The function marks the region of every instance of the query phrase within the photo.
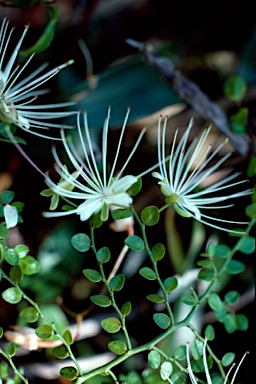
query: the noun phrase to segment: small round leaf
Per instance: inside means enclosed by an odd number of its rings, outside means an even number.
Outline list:
[[[144,242],[139,236],[135,235],[130,235],[132,236],[128,236],[125,240],[125,244],[131,249],[136,252],[141,252],[144,248]]]
[[[108,347],[110,351],[118,355],[123,355],[127,350],[127,345],[122,341],[116,340],[114,341],[110,341],[112,342],[108,343]]]
[[[150,366],[154,369],[155,369],[159,368],[161,361],[161,357],[159,353],[160,352],[158,352],[154,350],[153,350],[149,352],[148,357],[148,362]]]
[[[140,275],[147,279],[148,280],[154,280],[156,279],[156,275],[154,271],[150,268],[146,267],[144,267],[139,270]]]
[[[18,283],[22,280],[23,276],[23,273],[19,265],[16,265],[11,268],[9,273],[10,277],[14,282]]]
[[[157,294],[149,294],[151,295],[147,295],[146,298],[151,301],[157,303],[163,302],[164,300],[164,298]]]
[[[170,325],[170,320],[169,316],[163,313],[157,313],[153,315],[153,318],[156,324],[162,329],[167,329]]]
[[[234,275],[239,274],[245,270],[245,264],[237,260],[230,260],[227,265],[226,268],[226,270],[229,274]]]
[[[226,367],[232,364],[235,358],[235,353],[231,352],[226,353],[224,356],[223,355],[221,362],[222,360],[222,364],[225,368]]]
[[[165,278],[164,284],[163,282],[166,292],[168,292],[168,293],[174,290],[175,290],[178,285],[178,281],[176,277],[170,277],[166,279]]]
[[[115,220],[119,220],[128,218],[132,216],[132,214],[131,210],[127,209],[116,209],[111,212],[111,214],[113,219]]]
[[[39,317],[39,314],[37,310],[33,307],[25,307],[20,313],[20,317],[25,321],[29,323],[32,323],[37,321]]]
[[[74,340],[72,335],[70,331],[71,330],[66,330],[63,335],[63,337],[67,344],[69,345],[73,344]]]
[[[112,291],[119,291],[123,288],[125,281],[125,276],[123,274],[119,274],[110,279],[109,286]]]
[[[160,372],[161,377],[163,380],[167,380],[170,376],[172,374],[173,368],[171,363],[167,361],[165,362],[161,365]]]
[[[10,342],[6,344],[5,348],[5,352],[9,357],[13,357],[14,356],[16,352],[16,348],[14,343],[12,342]]]
[[[114,317],[110,317],[101,321],[101,325],[103,329],[109,333],[114,333],[118,332],[121,328],[121,324],[120,320]]]
[[[183,360],[186,359],[186,346],[182,345],[178,347],[175,351],[174,355],[175,359],[179,360]]]
[[[102,280],[102,276],[101,275],[98,271],[91,269],[85,269],[84,268],[83,273],[90,281],[95,282],[100,282]]]
[[[141,213],[141,219],[144,224],[148,226],[152,226],[156,224],[159,220],[160,215],[159,212],[158,208],[155,206],[150,206],[144,208]]]
[[[38,262],[34,257],[28,255],[21,259],[19,264],[21,268],[23,273],[26,275],[33,275],[39,272],[40,268],[40,266]]]
[[[58,346],[54,348],[52,348],[52,352],[54,355],[56,357],[60,359],[64,359],[68,357],[69,355],[69,353],[67,347],[65,345],[62,345]]]
[[[54,332],[51,326],[50,326],[46,324],[45,325],[41,325],[35,329],[35,332],[37,336],[41,339],[46,340],[51,339],[52,335],[53,337]]]
[[[199,279],[207,281],[212,281],[214,279],[215,275],[215,273],[213,269],[211,268],[202,268],[199,272],[198,277]]]
[[[241,243],[239,248],[242,253],[246,254],[250,254],[254,252],[255,250],[255,238],[250,236],[246,236],[248,237],[244,237]]]
[[[128,316],[130,314],[132,307],[131,302],[127,302],[123,304],[121,308],[121,311],[124,317]]]
[[[210,341],[214,340],[215,336],[215,332],[213,326],[211,325],[207,325],[207,326],[204,333],[206,338]]]
[[[181,297],[181,301],[186,304],[190,306],[196,306],[198,302],[197,298],[193,295],[187,294],[188,295],[184,295]]]
[[[109,261],[110,257],[111,256],[110,251],[108,247],[103,247],[97,251],[96,256],[97,260],[102,263],[105,263]]]
[[[227,292],[224,297],[225,302],[228,304],[233,304],[238,301],[238,300],[240,296],[238,292],[234,290]]]
[[[60,373],[61,376],[65,379],[69,381],[72,381],[76,379],[78,375],[76,368],[69,366],[70,367],[65,367],[61,368]]]
[[[86,252],[90,247],[90,241],[91,243],[89,236],[83,233],[79,233],[71,237],[71,243],[76,250],[80,252]]]
[[[164,257],[165,253],[165,248],[163,244],[162,243],[158,243],[154,245],[151,251],[153,259],[156,261],[158,261],[162,259]]]
[[[21,244],[19,245],[18,245],[14,248],[16,253],[18,254],[19,258],[23,258],[24,257],[29,253],[29,248],[25,245]]]
[[[6,289],[2,294],[3,299],[8,302],[12,304],[16,304],[20,302],[22,298],[22,295],[20,291],[16,287],[13,287]]]
[[[95,304],[101,307],[107,307],[111,305],[111,301],[109,297],[105,295],[94,295],[90,297],[90,300]]]
[[[4,257],[7,262],[11,265],[13,265],[13,266],[18,264],[20,260],[18,255],[15,251],[14,249],[10,248],[5,251],[4,252]]]

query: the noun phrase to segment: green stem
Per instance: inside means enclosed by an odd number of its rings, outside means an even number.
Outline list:
[[[97,260],[98,265],[102,278],[102,280],[107,289],[108,293],[109,293],[112,305],[117,313],[120,319],[122,326],[123,331],[127,344],[128,351],[132,349],[132,347],[129,335],[126,327],[125,318],[122,313],[115,301],[114,293],[109,286],[109,283],[105,275],[103,267],[103,264],[98,261]],[[91,239],[92,243],[91,247],[96,257],[96,248],[94,238],[94,229],[91,225],[90,233],[91,231]]]
[[[67,349],[69,353],[70,357],[74,363],[78,371],[80,376],[82,376],[83,372],[78,363],[69,345],[57,330],[54,324],[46,317],[44,315],[41,311],[38,305],[29,297],[25,294],[18,284],[15,284],[2,270],[2,273],[3,277],[7,280],[14,286],[18,289],[22,296],[24,300],[25,300],[31,304],[36,310],[39,314],[41,318],[45,320],[53,329],[57,337],[60,339]]]
[[[157,280],[164,297],[164,302],[170,318],[172,326],[174,323],[174,319],[173,314],[171,308],[169,304],[168,294],[165,289],[164,285],[161,279],[158,271],[157,264],[152,255],[152,253],[148,243],[146,234],[146,230],[145,226],[140,219],[137,213],[134,209],[135,208],[131,207],[133,214],[139,225],[141,229],[142,236],[144,241],[145,247],[152,263],[153,269],[155,273],[156,277]]]
[[[10,356],[8,356],[0,347],[0,354],[2,354],[6,359],[9,363],[14,372],[25,384],[29,384],[28,380],[19,372],[12,360]]]

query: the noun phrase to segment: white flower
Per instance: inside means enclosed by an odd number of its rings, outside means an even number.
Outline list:
[[[230,202],[231,199],[248,195],[252,193],[252,189],[247,189],[240,192],[209,197],[221,191],[238,185],[248,181],[246,180],[238,181],[230,183],[230,181],[241,175],[237,172],[211,185],[204,189],[194,192],[206,178],[213,174],[220,166],[232,153],[228,153],[219,160],[213,165],[207,167],[210,162],[216,155],[225,142],[209,155],[211,147],[210,145],[202,155],[202,149],[211,128],[204,130],[199,139],[195,137],[190,145],[186,148],[187,143],[192,124],[192,119],[175,150],[177,131],[175,133],[170,155],[166,158],[165,146],[166,124],[168,119],[165,119],[162,130],[162,122],[160,117],[158,127],[158,156],[160,172],[154,172],[153,176],[160,179],[161,190],[167,198],[167,204],[173,205],[177,213],[185,217],[192,217],[197,220],[212,227],[225,231],[237,233],[244,233],[237,231],[228,229],[222,226],[221,223],[236,224],[247,224],[242,222],[228,221],[203,214],[200,210],[205,209],[226,208],[234,206]],[[218,205],[224,201],[228,201],[228,205]],[[214,224],[218,221],[219,225]]]
[[[207,362],[206,350],[207,340],[206,338],[204,342],[203,353],[203,361],[207,382],[207,384],[212,384],[212,379],[211,379]],[[193,371],[192,370],[190,361],[188,343],[187,346],[187,359],[188,365],[187,367],[190,379],[192,384],[196,384],[199,382],[194,375]],[[230,384],[233,384],[239,369],[244,359],[248,353],[247,351],[243,356],[236,369]],[[228,378],[230,374],[231,371],[235,365],[234,363],[229,370],[225,378],[224,383],[225,384],[228,382]]]
[[[48,122],[52,119],[63,118],[77,113],[73,111],[60,111],[55,109],[74,105],[74,102],[61,103],[44,105],[35,105],[31,104],[38,96],[47,93],[49,90],[38,90],[37,88],[59,73],[59,71],[71,64],[72,60],[43,74],[47,64],[43,64],[24,79],[20,80],[22,73],[29,64],[34,55],[31,55],[27,60],[23,66],[14,66],[22,43],[29,27],[25,26],[24,31],[8,60],[7,57],[8,46],[10,42],[14,28],[9,31],[9,22],[5,17],[0,28],[0,120],[10,123],[12,122],[23,130],[31,132],[30,128],[41,129],[47,129],[51,127],[63,128],[63,124]],[[38,136],[46,137],[44,135],[31,131]],[[52,112],[48,112],[47,109],[52,109]]]
[[[55,167],[60,176],[70,185],[74,186],[76,190],[71,190],[64,187],[61,183],[57,184],[52,181],[48,176],[46,179],[46,183],[53,192],[64,198],[71,199],[82,200],[83,202],[71,210],[60,212],[45,212],[44,217],[56,217],[68,215],[75,213],[79,215],[82,221],[89,219],[92,215],[101,211],[101,218],[103,221],[107,220],[110,205],[126,206],[132,203],[132,198],[126,191],[137,181],[137,177],[130,175],[122,176],[123,173],[128,163],[140,142],[145,130],[142,131],[138,138],[132,151],[120,171],[115,174],[118,157],[129,113],[128,109],[122,128],[113,164],[108,177],[107,172],[107,140],[110,116],[110,108],[103,127],[102,142],[102,164],[103,172],[101,177],[95,158],[90,137],[86,113],[77,115],[77,124],[79,136],[83,148],[84,162],[80,157],[71,141],[67,139],[63,130],[61,130],[61,135],[65,149],[70,161],[73,165],[77,172],[75,178],[73,173],[68,172],[67,168],[61,161],[58,156],[55,148],[53,148],[53,154],[56,162]],[[81,126],[80,120],[80,116],[83,116],[83,126]],[[82,183],[78,178],[83,179]]]

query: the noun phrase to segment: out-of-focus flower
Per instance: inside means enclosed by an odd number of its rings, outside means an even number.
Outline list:
[[[167,204],[173,205],[175,209],[181,216],[188,217],[192,217],[197,220],[214,228],[229,232],[240,233],[239,231],[229,229],[224,227],[225,223],[230,224],[247,224],[242,222],[230,221],[213,217],[202,213],[203,209],[216,209],[232,207],[233,205],[229,203],[231,199],[252,194],[251,188],[234,193],[219,195],[220,191],[236,186],[247,181],[247,180],[232,182],[231,181],[241,175],[237,172],[230,175],[216,182],[204,189],[195,191],[205,179],[214,173],[231,154],[230,152],[225,155],[213,165],[207,167],[212,160],[223,146],[225,141],[215,150],[209,156],[211,145],[202,153],[202,149],[211,128],[205,129],[198,139],[195,137],[190,145],[186,148],[190,131],[193,123],[191,120],[186,130],[175,149],[176,140],[178,131],[176,130],[173,141],[170,155],[167,157],[165,149],[165,145],[166,127],[167,119],[164,120],[163,129],[161,117],[158,124],[158,156],[160,172],[154,172],[153,176],[160,180],[158,184],[160,184],[162,193],[167,197],[166,200]],[[220,205],[224,201],[228,201],[227,205]]]
[[[68,215],[75,213],[80,216],[81,222],[86,220],[96,213],[101,212],[101,220],[106,221],[108,217],[110,205],[119,206],[126,206],[132,203],[132,197],[126,192],[137,180],[137,176],[129,175],[122,176],[124,171],[140,142],[145,130],[141,132],[131,152],[121,170],[116,175],[116,166],[129,113],[128,109],[121,132],[113,164],[108,175],[107,168],[107,141],[110,117],[110,108],[103,127],[102,142],[102,175],[100,174],[93,150],[92,146],[86,114],[78,114],[77,119],[77,127],[83,151],[84,160],[82,160],[75,147],[72,142],[65,135],[64,130],[61,131],[61,135],[65,149],[70,161],[76,170],[76,173],[69,173],[66,167],[59,158],[55,148],[53,148],[53,155],[56,162],[55,166],[56,170],[62,178],[62,183],[55,184],[47,175],[46,183],[51,190],[66,200],[67,199],[84,200],[78,206],[68,202],[74,206],[74,209],[61,212],[45,212],[44,217],[58,217]],[[64,180],[68,186],[73,185],[74,189],[63,187]],[[79,121],[83,118],[83,124]],[[83,179],[82,183],[79,179]]]
[[[212,380],[210,375],[208,366],[206,352],[207,340],[206,338],[204,342],[203,353],[203,361],[207,382],[207,384],[212,384]],[[188,364],[187,367],[190,379],[192,384],[196,384],[200,382],[199,381],[195,376],[191,367],[190,359],[189,354],[189,349],[187,344],[187,360]],[[243,356],[238,365],[236,369],[230,384],[233,384],[239,369],[244,359],[248,353],[247,351]],[[232,369],[234,368],[235,364],[233,364],[229,370],[225,378],[224,383],[224,384],[228,383],[227,382]]]
[[[36,105],[32,102],[39,96],[48,92],[48,90],[38,90],[38,87],[45,83],[60,72],[64,68],[73,63],[71,60],[45,73],[46,64],[41,65],[40,67],[21,80],[21,76],[23,72],[28,66],[34,55],[31,55],[22,66],[15,65],[20,48],[29,27],[25,26],[24,30],[10,57],[7,57],[9,46],[14,28],[9,31],[9,22],[5,17],[0,28],[0,120],[9,123],[13,123],[22,129],[43,137],[49,137],[30,129],[42,129],[47,130],[52,127],[63,128],[72,128],[63,124],[50,122],[53,119],[58,119],[73,115],[77,112],[73,111],[60,111],[64,107],[68,107],[76,103],[70,102],[41,105]]]

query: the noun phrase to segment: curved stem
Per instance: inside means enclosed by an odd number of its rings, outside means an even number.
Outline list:
[[[174,323],[174,319],[173,315],[172,310],[169,304],[168,294],[160,277],[157,266],[157,262],[153,258],[151,250],[149,246],[146,234],[146,230],[145,226],[140,219],[136,211],[135,211],[133,207],[131,207],[131,209],[135,218],[140,226],[142,235],[144,241],[145,247],[152,263],[153,269],[155,273],[156,277],[157,280],[164,297],[164,301],[168,314],[170,318],[171,324],[172,326]]]

